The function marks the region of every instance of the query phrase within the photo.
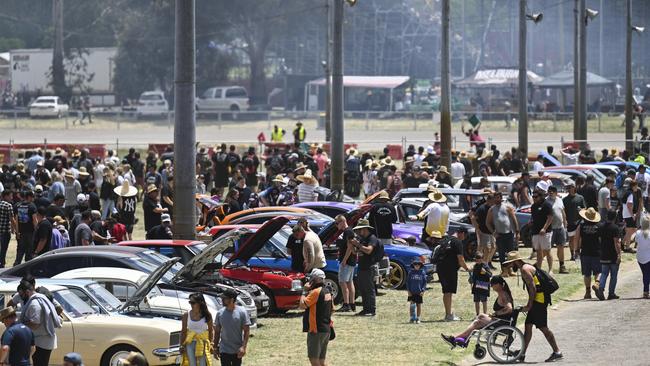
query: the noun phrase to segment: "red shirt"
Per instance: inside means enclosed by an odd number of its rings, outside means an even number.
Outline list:
[[[117,242],[123,241],[125,238],[126,234],[126,230],[125,225],[124,225],[120,223],[115,223],[112,228],[110,232],[111,236],[115,238]]]

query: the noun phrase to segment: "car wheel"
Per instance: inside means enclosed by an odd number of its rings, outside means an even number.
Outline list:
[[[386,288],[396,289],[400,289],[405,286],[407,273],[406,270],[402,264],[390,260],[390,272],[387,277],[383,281],[383,286]]]
[[[230,106],[230,111],[236,112],[240,111],[240,110],[239,106],[233,104],[233,105]]]
[[[101,361],[101,366],[116,366],[121,365],[120,359],[124,359],[128,356],[130,352],[141,352],[133,346],[122,344],[113,346],[106,351],[102,356]]]
[[[326,277],[323,284],[324,287],[328,288],[331,294],[334,299],[334,303],[337,304],[341,303],[342,299],[342,292],[340,286],[338,282],[338,276],[330,273],[326,273]]]

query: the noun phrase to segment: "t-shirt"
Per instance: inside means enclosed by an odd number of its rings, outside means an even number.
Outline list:
[[[297,239],[292,233],[288,238],[286,246],[291,252],[291,267],[293,271],[304,272],[304,268],[303,263],[304,260],[302,251],[303,247],[303,239]]]
[[[373,265],[372,258],[372,252],[369,254],[364,253],[360,250],[358,253],[358,262],[360,270],[368,270]],[[360,238],[359,241],[362,246],[372,246],[374,251],[376,246],[378,245],[378,241],[377,237],[372,234],[365,238]]]
[[[580,225],[581,256],[600,257],[600,246],[601,246],[599,234],[600,229],[599,224],[585,221]]]
[[[45,239],[45,245],[41,251],[35,254],[39,255],[46,252],[50,249],[50,245],[52,237],[52,231],[53,227],[49,220],[43,219],[37,226],[36,232],[34,233],[33,242],[33,250],[36,251],[38,244],[40,240]]]
[[[55,204],[52,204],[46,208],[46,216],[49,217],[61,216],[62,218],[65,217],[65,212],[62,207],[60,207]]]
[[[77,246],[82,246],[84,245],[82,239],[83,239],[87,240],[89,244],[87,245],[91,245],[93,244],[92,239],[92,231],[89,226],[85,223],[81,223],[75,228],[74,235],[75,242],[74,245]]]
[[[535,161],[533,165],[532,171],[535,172],[539,171],[544,169],[544,165],[540,162],[539,161]]]
[[[602,263],[615,263],[618,256],[615,245],[615,240],[620,238],[620,234],[618,226],[616,224],[609,222],[604,223],[600,228],[601,248],[601,254],[600,258]]]
[[[562,200],[565,208],[566,217],[568,223],[573,224],[577,223],[580,219],[579,212],[582,209],[586,206],[584,199],[581,195],[577,194],[572,196],[568,195]]]
[[[306,231],[305,236],[303,240],[303,253],[304,261],[307,261],[305,271],[310,271],[315,268],[324,268],[326,265],[326,261],[321,241],[317,234],[312,231]]]
[[[70,181],[66,180],[64,184],[64,190],[65,202],[66,206],[74,207],[78,205],[77,200],[77,194],[81,193],[82,189],[81,185],[78,180]]]
[[[638,185],[639,189],[642,193],[643,197],[648,197],[648,191],[650,187],[650,174],[648,173],[637,173],[635,179]]]
[[[485,234],[490,234],[491,232],[487,226],[487,215],[489,210],[491,206],[487,204],[482,204],[475,212],[476,218],[480,231]]]
[[[369,219],[371,226],[373,226],[375,230],[377,238],[386,239],[392,238],[392,224],[397,221],[397,215],[394,207],[392,204],[385,202],[374,203],[369,214]]]
[[[444,235],[448,231],[449,225],[450,208],[447,205],[434,202],[427,206],[423,213],[427,214],[426,224],[425,229],[426,233],[430,235],[433,231],[437,231]]]
[[[243,345],[243,331],[244,327],[252,325],[246,310],[241,307],[236,305],[234,309],[231,311],[224,307],[216,313],[214,324],[221,327],[220,337],[219,350],[222,353],[236,354]]]
[[[37,328],[33,330],[34,338],[34,342],[37,347],[43,348],[49,350],[56,349],[57,343],[56,330],[54,335],[49,334],[46,329],[46,324],[47,320],[44,318],[45,312],[42,307],[40,302],[33,297],[39,295],[37,294],[32,296],[31,300],[26,305],[26,309],[20,318],[35,324],[38,324]]]
[[[535,203],[531,206],[531,222],[532,220],[531,233],[533,235],[538,235],[541,230],[544,226],[548,217],[552,215],[552,207],[549,202],[545,201],[541,204]]]
[[[596,208],[597,206],[597,193],[598,193],[595,186],[591,184],[586,184],[578,190],[577,194],[578,193],[584,197],[586,205],[587,208],[592,207]]]
[[[144,217],[145,231],[148,231],[155,226],[161,224],[161,213],[155,213],[153,210],[159,206],[158,201],[150,198],[149,196],[145,196],[143,200],[143,211]]]
[[[107,237],[107,231],[103,224],[102,220],[93,221],[90,225],[91,230],[99,235],[103,237]],[[95,246],[96,245],[104,245],[107,243],[99,241],[94,241]]]
[[[332,307],[333,300],[329,289],[322,285],[311,290],[305,298],[305,304],[307,307],[303,315],[303,331],[311,333],[329,333],[330,330]]]
[[[457,238],[453,236],[448,236],[443,238],[443,240],[449,240],[449,248],[443,253],[441,261],[438,267],[438,272],[445,272],[443,273],[456,272],[460,267],[458,260],[458,255],[463,255],[463,246],[462,241]]]
[[[171,228],[165,226],[161,224],[154,227],[149,231],[146,234],[146,239],[149,240],[165,240],[172,239],[172,235]]]
[[[15,209],[15,213],[16,219],[18,223],[18,228],[20,233],[33,233],[35,229],[34,229],[32,217],[37,211],[36,207],[33,203],[29,202],[20,202]]]
[[[610,190],[605,186],[603,186],[598,192],[598,208],[601,209],[607,209],[610,198]]]
[[[346,228],[342,234],[342,238],[337,240],[338,254],[338,259],[339,263],[342,263],[346,253],[348,246],[348,240],[354,238],[355,234],[351,228]],[[350,266],[356,266],[356,255],[351,254],[348,259],[345,263]]]
[[[10,350],[8,358],[8,364],[15,366],[27,366],[31,365],[30,355],[31,353],[31,348],[35,343],[34,335],[30,328],[20,323],[15,323],[4,332],[2,336],[2,346],[9,346]]]
[[[564,223],[563,220],[563,216],[564,206],[563,202],[560,198],[556,197],[556,198],[552,200],[547,198],[547,203],[551,204],[553,216],[551,227],[553,229],[558,229],[563,228]]]
[[[135,225],[135,218],[136,204],[137,200],[136,196],[131,196],[129,197],[122,197],[122,204],[119,210],[119,220],[122,224],[127,225]]]
[[[633,212],[629,211],[628,204],[634,204],[634,195],[631,191],[629,193],[622,208],[622,216],[624,219],[633,217]]]

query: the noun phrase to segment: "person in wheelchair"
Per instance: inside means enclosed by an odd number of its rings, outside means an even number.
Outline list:
[[[497,297],[494,303],[493,308],[494,312],[491,314],[479,314],[471,324],[462,332],[456,335],[447,335],[441,334],[442,339],[452,346],[467,346],[468,339],[474,330],[482,329],[493,322],[498,321],[497,325],[510,324],[513,316],[513,298],[509,287],[503,276],[496,275],[491,278],[490,283],[493,290],[497,293]]]

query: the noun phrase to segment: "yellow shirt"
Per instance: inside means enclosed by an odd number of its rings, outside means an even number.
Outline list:
[[[533,275],[533,280],[536,288],[536,292],[534,300],[534,302],[545,304],[545,299],[544,294],[541,290],[540,292],[541,287],[541,283],[536,275]]]

